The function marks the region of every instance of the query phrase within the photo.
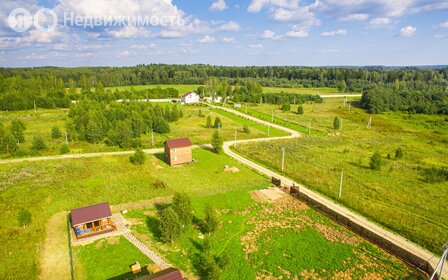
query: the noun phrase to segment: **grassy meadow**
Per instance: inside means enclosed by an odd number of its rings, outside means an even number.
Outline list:
[[[151,89],[159,87],[164,88],[173,88],[179,91],[180,95],[191,91],[197,91],[198,87],[202,86],[201,85],[195,84],[163,84],[159,85],[139,85],[127,86],[107,87],[104,89],[114,91],[116,90],[121,91],[129,91],[133,89],[137,91],[148,89]]]
[[[176,191],[184,191],[192,196],[201,197],[244,189],[252,189],[267,186],[269,181],[260,175],[243,167],[223,155],[216,155],[208,151],[197,149],[193,152],[195,164],[177,168],[171,168],[158,159],[164,156],[148,157],[148,162],[142,166],[131,165],[127,156],[116,156],[28,163],[4,164],[0,166],[0,232],[0,259],[0,279],[35,279],[39,273],[39,257],[42,251],[46,223],[53,214],[90,204],[107,201],[112,205],[172,195]],[[17,216],[21,208],[28,209],[32,215],[32,223],[24,228],[19,226]],[[240,173],[234,174],[223,172],[225,165],[234,166],[240,169]],[[162,180],[169,186],[164,189],[157,189],[152,184],[157,178]]]
[[[154,264],[147,256],[142,253],[132,244],[122,236],[116,236],[98,240],[91,244],[74,247],[75,278],[78,280],[85,279],[99,280],[106,279],[131,279],[136,276],[140,277],[151,273],[151,264]],[[141,272],[133,276],[130,270],[130,265],[138,261],[142,268]]]
[[[221,256],[226,253],[232,262],[222,271],[221,280],[253,279],[295,279],[295,275],[303,279],[383,279],[402,279],[411,275],[411,279],[419,279],[412,271],[401,262],[375,247],[291,197],[284,198],[272,203],[256,202],[246,188],[219,195],[210,195],[207,199],[192,197],[196,220],[203,219],[204,202],[212,204],[217,210],[220,223],[218,230],[207,237],[210,241],[213,256]],[[125,216],[134,224],[131,228],[136,236],[170,262],[184,271],[189,279],[197,275],[201,263],[200,255],[205,238],[197,228],[191,228],[177,241],[172,244],[163,243],[159,240],[157,208],[131,211]]]
[[[201,106],[181,106],[185,117],[175,122],[170,124],[171,132],[164,134],[154,134],[154,147],[162,147],[165,140],[172,138],[189,137],[194,144],[204,144],[209,143],[214,130],[213,128],[206,128],[207,115],[211,117],[213,123],[216,117],[221,118],[223,125],[221,131],[221,135],[225,141],[233,140],[235,131],[238,130],[238,139],[247,139],[267,137],[267,127],[240,117],[228,113],[224,111]],[[18,156],[25,157],[52,155],[59,154],[61,145],[65,142],[65,136],[59,139],[51,139],[51,130],[53,126],[58,126],[64,135],[64,131],[68,110],[62,109],[49,109],[47,110],[29,111],[7,112],[0,112],[0,121],[9,129],[10,122],[15,119],[20,119],[25,123],[26,129],[24,133],[25,137],[25,143],[18,145],[21,151]],[[93,144],[83,141],[74,141],[69,143],[70,150],[71,154],[119,151],[120,147],[110,146],[104,143]],[[41,136],[47,145],[47,149],[37,152],[31,150],[33,136]],[[153,148],[152,143],[151,134],[142,135],[142,142],[143,148]],[[270,136],[274,136],[287,135],[278,129],[270,128]],[[243,133],[244,124],[250,128],[250,133]],[[0,155],[0,158],[7,158],[7,155]],[[201,109],[202,115],[198,116]]]
[[[277,170],[281,170],[281,150],[283,146],[286,150],[285,169],[284,174],[296,180],[326,196],[345,205],[366,217],[383,225],[436,253],[441,253],[442,246],[448,239],[448,209],[446,203],[448,199],[448,182],[432,183],[427,182],[423,174],[424,170],[433,167],[448,167],[448,120],[443,116],[410,115],[392,112],[378,115],[369,115],[353,103],[350,112],[341,99],[330,99],[321,104],[304,104],[305,115],[294,114],[298,106],[292,106],[292,112],[282,112],[273,105],[265,105],[251,109],[257,112],[267,113],[274,109],[276,117],[291,123],[303,125],[311,119],[313,128],[325,132],[325,136],[316,136],[312,131],[311,136],[305,136],[299,139],[260,143],[250,143],[238,146],[237,151],[263,164]],[[369,169],[370,158],[376,150],[381,153],[384,165],[379,172]],[[334,116],[340,116],[343,120],[343,128],[337,132],[332,128]],[[342,198],[338,199],[340,172],[344,170],[344,178]],[[403,159],[395,159],[395,150],[400,147],[404,150]],[[372,128],[366,129],[367,121],[372,116]]]

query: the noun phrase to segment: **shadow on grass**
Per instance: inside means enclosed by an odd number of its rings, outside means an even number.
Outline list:
[[[154,154],[152,155],[161,161],[166,162],[165,154],[163,153],[156,153]]]
[[[146,218],[146,224],[149,230],[152,232],[155,239],[160,240],[161,237],[160,224],[159,220],[153,217],[149,216],[147,217]]]
[[[151,274],[147,267],[143,267],[140,273],[134,274],[133,274],[130,272],[129,272],[119,275],[106,279],[108,280],[115,280],[132,279],[137,279],[143,276]]]

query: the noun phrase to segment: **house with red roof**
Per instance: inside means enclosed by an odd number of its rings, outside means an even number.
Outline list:
[[[117,230],[112,220],[112,215],[109,204],[106,202],[97,204],[71,210],[70,215],[70,219],[72,227],[75,230],[75,234],[78,239],[92,236],[109,232]]]
[[[182,138],[178,139],[173,139],[165,141],[164,146],[166,160],[169,165],[173,166],[192,163],[192,144],[189,138]]]
[[[195,104],[200,102],[200,95],[195,92],[189,92],[181,96],[181,104]]]

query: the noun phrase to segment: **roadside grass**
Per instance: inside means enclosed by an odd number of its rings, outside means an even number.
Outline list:
[[[268,203],[258,203],[253,200],[246,189],[227,193],[225,199],[218,195],[208,197],[206,201],[215,207],[219,214],[220,225],[217,231],[206,237],[210,240],[212,255],[217,256],[227,254],[232,261],[222,273],[221,279],[271,279],[276,278],[293,279],[294,275],[303,278],[310,277],[328,279],[339,279],[343,276],[347,279],[372,279],[405,277],[413,271],[399,261],[353,234],[322,215],[310,209],[291,197],[287,198],[288,203],[276,202],[272,205]],[[136,236],[166,259],[184,271],[189,278],[197,277],[199,261],[198,257],[202,250],[203,241],[199,229],[191,228],[177,241],[172,244],[161,243],[158,237],[158,218],[156,209],[135,210],[126,214],[128,220],[136,224],[131,228]],[[204,200],[191,196],[197,221],[203,218]],[[221,200],[227,200],[227,205],[222,205]]]
[[[175,122],[170,124],[171,132],[166,134],[154,134],[154,147],[162,147],[164,142],[168,139],[173,138],[189,137],[194,144],[206,144],[210,143],[214,129],[205,127],[208,114],[210,115],[213,123],[216,117],[220,117],[223,123],[221,134],[225,141],[233,140],[235,131],[238,130],[238,140],[267,137],[267,127],[221,110],[212,110],[211,108],[202,106],[181,106],[185,117]],[[68,118],[66,109],[46,109],[44,110],[38,110],[36,114],[31,110],[27,111],[9,112],[0,112],[0,121],[9,129],[10,122],[15,119],[20,119],[26,124],[25,136],[25,143],[19,144],[20,152],[19,157],[26,157],[54,155],[59,155],[61,146],[65,141],[65,123]],[[120,151],[121,149],[115,146],[109,146],[104,143],[93,144],[83,141],[71,141],[69,144],[71,154]],[[47,149],[39,152],[31,150],[33,136],[39,136],[43,138],[47,146]],[[153,148],[152,143],[151,132],[141,137],[143,149]],[[53,126],[58,126],[64,136],[59,139],[51,139],[51,130]],[[286,135],[286,133],[271,127],[269,135],[274,136]],[[243,133],[244,124],[249,127],[251,133]],[[11,156],[1,154],[0,159],[6,159]],[[199,110],[202,111],[203,116],[199,117]],[[167,103],[160,106],[172,106]]]
[[[94,243],[82,246],[77,246],[73,248],[74,255],[74,259],[76,266],[80,270],[75,270],[76,279],[93,279],[97,280],[106,279],[131,279],[136,276],[150,275],[151,271],[147,266],[153,263],[148,257],[141,252],[132,244],[122,236],[115,236],[102,239],[94,242]],[[130,266],[138,261],[143,270],[139,273],[133,276],[130,270]]]
[[[203,149],[195,149],[192,156],[197,160],[195,164],[173,168],[169,167],[156,157],[148,156],[147,164],[140,166],[131,165],[127,156],[109,156],[94,158],[59,160],[40,162],[26,162],[0,165],[0,245],[0,279],[36,279],[40,272],[40,256],[42,255],[47,221],[56,213],[91,204],[106,201],[113,205],[127,202],[144,200],[171,195],[176,191],[182,191],[200,197],[246,188],[255,188],[267,186],[269,182],[266,178],[240,165],[224,155],[216,155]],[[19,226],[17,216],[21,208],[28,209],[32,215],[32,223],[24,228]],[[157,179],[164,180],[169,187],[157,190],[152,183]],[[238,167],[241,171],[235,174],[223,172],[225,165]],[[161,159],[163,155],[155,155]]]
[[[338,90],[337,88],[330,88],[326,87],[316,88],[305,88],[293,87],[289,88],[285,87],[263,87],[263,93],[279,93],[283,92],[286,93],[307,94],[314,94],[318,95],[323,94],[341,94]]]
[[[312,189],[350,208],[368,218],[390,229],[435,253],[440,255],[442,246],[448,239],[448,209],[445,202],[448,201],[448,183],[427,183],[422,173],[425,168],[448,166],[448,123],[444,116],[409,115],[401,113],[388,113],[379,115],[369,115],[362,110],[353,106],[350,112],[336,101],[320,104],[305,105],[311,117],[318,118],[320,114],[329,115],[320,122],[316,121],[318,129],[329,125],[333,115],[340,115],[344,121],[340,136],[309,137],[265,143],[249,143],[240,145],[235,149],[242,154],[280,172],[281,168],[281,149],[285,147],[286,153],[284,174]],[[380,171],[374,171],[369,168],[369,159],[376,150],[382,154],[385,163]],[[399,147],[403,148],[405,155],[403,159],[394,160],[395,150]],[[338,200],[340,173],[344,171],[342,199]],[[366,125],[370,116],[372,116],[372,127],[367,130]],[[324,112],[318,112],[321,104]],[[390,153],[391,159],[385,158]]]

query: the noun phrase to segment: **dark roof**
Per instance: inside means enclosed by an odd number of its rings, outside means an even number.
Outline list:
[[[190,142],[189,138],[182,138],[178,139],[174,139],[168,140],[164,143],[168,146],[169,149],[185,147],[188,147],[192,145],[191,140]]]
[[[190,92],[183,94],[182,97],[185,97],[191,94],[195,93],[196,94],[195,92]]]
[[[184,278],[183,279],[181,272],[177,269],[173,268],[170,268],[163,270],[150,275],[147,277],[145,277],[145,280],[183,280]]]
[[[112,216],[109,204],[106,202],[88,206],[71,210],[70,217],[71,215],[71,222],[73,226],[103,219]]]

